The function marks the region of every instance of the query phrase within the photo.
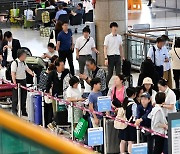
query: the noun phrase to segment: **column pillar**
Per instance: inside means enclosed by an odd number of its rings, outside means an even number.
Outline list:
[[[97,47],[100,52],[100,53],[98,56],[98,65],[103,66],[104,64],[104,58],[103,45],[105,36],[110,33],[110,26],[109,28],[110,23],[114,21],[118,23],[119,27],[118,32],[122,36],[124,41],[124,36],[123,34],[126,32],[127,28],[127,0],[96,0],[95,13],[96,34]]]

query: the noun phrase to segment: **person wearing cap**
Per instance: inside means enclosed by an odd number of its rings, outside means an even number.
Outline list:
[[[146,92],[142,94],[141,97],[140,102],[141,100],[141,105],[140,103],[137,107],[137,118],[135,124],[137,126],[142,126],[147,128],[151,128],[151,121],[148,117],[148,115],[152,110],[151,95],[148,93]],[[152,154],[153,152],[153,138],[150,133],[146,132],[141,132],[141,134],[143,142],[147,142],[148,144],[148,154]]]
[[[163,68],[164,62],[168,62],[169,61],[167,53],[165,49],[164,47],[163,49],[164,43],[165,45],[165,40],[163,38],[159,37],[156,40],[156,45],[153,46],[149,48],[149,50],[147,54],[147,58],[150,59],[151,59],[155,66],[155,68],[159,76],[158,75],[159,79],[163,77]]]
[[[96,48],[94,39],[90,36],[90,30],[89,26],[86,26],[83,30],[83,36],[79,37],[76,41],[75,47],[76,51],[76,59],[78,60],[79,64],[79,72],[80,74],[84,74],[84,68],[86,64],[86,61],[91,58],[92,58],[92,52],[94,52],[98,54],[99,52]],[[80,80],[82,90],[83,89],[85,89],[84,83],[83,80]]]
[[[148,92],[150,94],[151,98],[151,101],[153,105],[155,102],[155,96],[157,92],[154,90],[153,89],[153,83],[151,78],[147,77],[145,78],[144,78],[143,82],[143,86],[142,84],[144,92]]]

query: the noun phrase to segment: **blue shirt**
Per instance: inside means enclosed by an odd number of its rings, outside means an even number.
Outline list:
[[[55,19],[58,20],[60,15],[66,14],[68,13],[64,10],[59,10],[56,14]]]
[[[66,33],[63,31],[62,31],[58,34],[57,41],[60,41],[59,53],[61,51],[69,51],[71,47],[72,43],[72,32],[69,28],[68,33]]]
[[[89,104],[93,104],[93,107],[94,111],[98,111],[98,108],[97,103],[98,97],[102,96],[102,93],[100,92],[94,93],[96,92],[92,92],[89,94],[88,101],[89,99]],[[99,115],[98,116],[97,114],[97,118],[100,119],[103,117]],[[93,117],[92,113],[91,116]]]
[[[143,120],[140,125],[143,126],[148,127],[146,128],[151,128],[151,119],[148,118],[148,114],[152,111],[152,106],[150,102],[146,108],[145,108],[140,104],[138,105],[137,110],[137,119],[138,119],[142,118]]]

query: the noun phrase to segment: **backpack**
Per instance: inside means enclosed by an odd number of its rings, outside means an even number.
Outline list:
[[[49,23],[50,21],[50,15],[48,11],[44,11],[41,16],[42,16],[42,22],[45,23]]]
[[[11,69],[11,64],[14,62],[11,62],[8,66],[7,64],[7,69],[5,73],[6,74],[6,78],[7,80],[11,80],[12,82]],[[18,61],[17,60],[13,60],[16,62],[18,68]],[[25,62],[23,62],[24,64],[25,66]]]
[[[117,129],[121,129],[122,130],[126,128],[127,126],[127,124],[117,121],[116,119],[119,119],[130,122],[131,121],[133,117],[131,115],[131,117],[128,121],[126,115],[126,109],[125,111],[123,107],[120,107],[118,110],[118,112],[116,118],[114,122],[114,128]],[[133,102],[129,102],[127,106],[129,106],[135,103]]]

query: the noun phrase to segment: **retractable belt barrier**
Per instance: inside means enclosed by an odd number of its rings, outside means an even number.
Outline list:
[[[118,119],[118,118],[107,115],[105,115],[101,112],[93,111],[88,109],[84,107],[78,106],[77,104],[73,104],[73,107],[78,108],[84,111],[86,111],[90,113],[93,113],[97,115],[104,116],[110,119],[115,120],[119,122],[124,123],[132,127],[136,127],[134,128],[138,127],[134,124],[127,121],[121,120],[123,119]],[[50,95],[47,93],[33,89],[25,87],[26,86],[19,86],[22,88],[26,90],[31,92],[35,92],[41,94],[42,94],[43,92],[44,96],[50,97],[49,98],[60,102],[64,101],[62,102],[65,103],[67,105],[71,105],[71,103],[62,99],[60,99],[56,97],[54,97]],[[164,134],[159,133],[155,131],[142,126],[139,126],[139,128],[152,134],[160,136],[164,138],[168,138],[168,136]],[[9,83],[11,82],[4,80],[0,80],[3,81],[5,83],[10,84],[15,86],[15,84]]]

